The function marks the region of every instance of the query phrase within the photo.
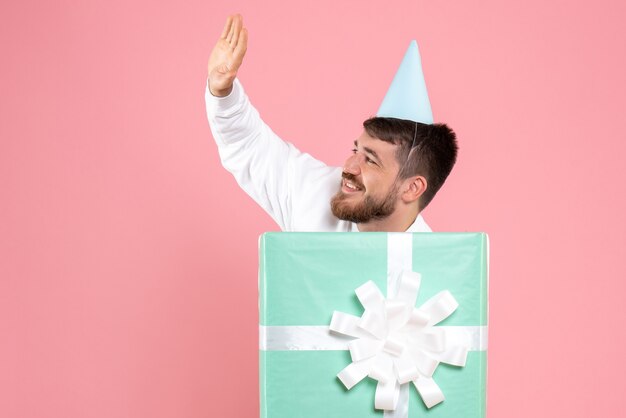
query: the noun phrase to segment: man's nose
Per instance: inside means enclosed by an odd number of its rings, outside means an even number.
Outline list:
[[[353,154],[345,161],[344,166],[344,172],[347,172],[354,175],[359,175],[360,173],[360,159],[358,154]]]

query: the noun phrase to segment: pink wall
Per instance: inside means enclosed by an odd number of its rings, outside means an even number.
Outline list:
[[[258,234],[277,228],[221,168],[205,117],[203,99],[207,57],[228,13],[242,11],[250,31],[250,43],[241,78],[261,114],[279,134],[328,163],[341,164],[364,117],[374,114],[410,38],[418,39],[436,121],[447,121],[457,131],[461,145],[460,163],[424,217],[439,231],[488,231],[492,243],[490,324],[489,417],[618,417],[626,388],[624,292],[626,235],[623,161],[626,148],[623,126],[626,103],[624,3],[616,0],[580,1],[469,2],[405,1],[391,3],[352,1],[278,2],[130,1],[35,2],[31,0],[0,4],[0,114],[0,417],[210,417],[254,417],[257,413],[257,317],[256,258]]]

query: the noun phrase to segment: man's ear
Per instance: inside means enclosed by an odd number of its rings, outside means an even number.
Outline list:
[[[410,203],[415,201],[419,199],[427,189],[427,181],[425,177],[421,176],[414,176],[407,179],[403,182],[403,186],[401,196],[402,200],[406,203]]]

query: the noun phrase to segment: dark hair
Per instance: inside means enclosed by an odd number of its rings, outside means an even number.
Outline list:
[[[427,188],[419,201],[419,211],[423,210],[427,206],[448,177],[456,161],[458,149],[455,133],[446,124],[425,124],[402,119],[382,117],[374,117],[363,122],[363,127],[369,136],[394,144],[399,146],[396,153],[396,158],[400,166],[398,179],[403,180],[412,176],[420,175],[426,178]]]

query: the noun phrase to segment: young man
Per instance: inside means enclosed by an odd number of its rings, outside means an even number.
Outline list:
[[[205,95],[208,118],[224,167],[232,173],[241,187],[270,214],[284,231],[347,231],[426,232],[431,231],[420,214],[444,182],[455,163],[457,151],[455,135],[446,125],[421,123],[416,121],[387,117],[375,117],[364,122],[364,131],[354,142],[353,152],[346,161],[343,168],[329,167],[279,138],[262,120],[250,102],[236,76],[246,51],[248,34],[240,15],[229,16],[222,34],[209,57],[207,87]]]

